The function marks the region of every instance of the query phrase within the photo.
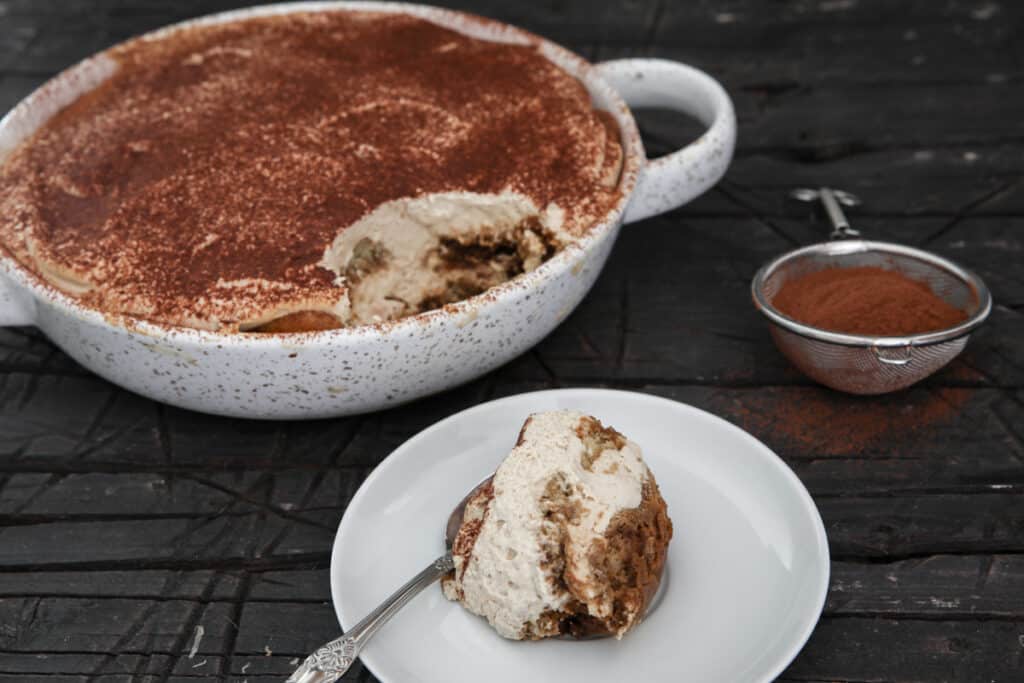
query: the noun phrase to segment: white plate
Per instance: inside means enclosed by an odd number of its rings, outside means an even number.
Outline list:
[[[515,642],[500,638],[484,621],[445,599],[435,586],[414,600],[375,636],[361,656],[365,665],[384,683],[495,683],[531,681],[587,682],[611,680],[680,681],[739,683],[772,681],[806,642],[819,616],[827,593],[829,566],[827,542],[820,516],[805,488],[783,462],[763,444],[730,423],[698,409],[666,399],[637,393],[587,389],[569,389],[522,394],[476,406],[429,427],[400,446],[367,478],[346,511],[335,540],[331,568],[332,593],[339,620],[346,630],[443,550],[443,526],[455,502],[499,464],[515,442],[521,424],[531,412],[569,408],[592,414],[639,444],[667,502],[675,533],[669,552],[666,589],[656,608],[624,640]]]

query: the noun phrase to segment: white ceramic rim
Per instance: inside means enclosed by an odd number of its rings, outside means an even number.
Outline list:
[[[954,340],[967,335],[985,321],[992,309],[992,297],[986,285],[979,276],[949,260],[927,251],[894,243],[857,239],[818,243],[788,252],[770,261],[757,272],[752,282],[751,291],[755,305],[771,322],[797,335],[814,340],[847,346],[871,348],[899,348],[928,346]],[[857,335],[830,331],[805,324],[784,314],[772,305],[764,291],[765,282],[779,267],[792,260],[808,254],[823,253],[830,255],[843,255],[868,251],[886,252],[922,261],[953,274],[974,290],[978,300],[978,309],[963,322],[953,327],[928,333],[901,337]]]
[[[335,582],[335,566],[342,561],[341,555],[346,536],[354,526],[352,511],[360,506],[363,498],[369,497],[377,479],[395,462],[394,456],[401,451],[416,449],[419,442],[435,432],[446,428],[453,422],[472,417],[475,413],[498,405],[531,397],[542,398],[555,394],[570,398],[574,395],[599,393],[624,399],[663,404],[672,404],[674,408],[684,411],[738,433],[741,438],[749,442],[753,449],[772,463],[788,483],[814,526],[816,534],[815,540],[822,552],[824,569],[817,586],[813,587],[817,594],[815,613],[768,674],[750,683],[772,683],[791,663],[807,643],[819,621],[827,599],[831,573],[831,558],[826,531],[820,513],[805,486],[789,466],[770,448],[748,432],[719,416],[691,405],[656,395],[621,390],[593,388],[570,388],[545,390],[512,395],[472,406],[432,424],[406,440],[385,457],[366,478],[347,505],[337,530],[332,548],[330,576],[332,601],[339,624],[344,628],[347,621],[350,629],[364,614],[346,620],[339,599],[339,587]],[[370,661],[363,664],[384,683],[402,683],[380,677]]]
[[[589,61],[554,42],[515,26],[470,13],[427,5],[359,0],[355,1],[315,1],[272,4],[226,11],[179,22],[132,38],[119,44],[162,37],[186,28],[252,18],[308,11],[370,11],[415,15],[461,32],[457,25],[459,21],[490,28],[513,41],[535,44],[549,60],[572,65],[578,78],[591,90],[598,90],[618,110],[612,112],[620,128],[625,159],[620,179],[620,197],[608,213],[585,233],[533,271],[491,288],[480,294],[438,309],[403,318],[374,324],[310,332],[254,335],[244,333],[211,331],[160,323],[132,316],[106,313],[87,306],[38,277],[0,247],[0,272],[36,297],[60,308],[67,314],[91,324],[133,331],[156,338],[170,337],[203,345],[255,348],[278,347],[284,342],[291,346],[311,347],[332,346],[343,340],[415,331],[438,317],[459,316],[479,306],[485,298],[495,298],[514,291],[529,290],[560,269],[571,268],[576,257],[601,239],[620,222],[638,181],[639,173],[646,159],[638,128],[626,102]],[[21,101],[0,120],[0,128],[22,110],[32,107],[80,70],[104,56],[113,46],[75,64],[49,80]]]

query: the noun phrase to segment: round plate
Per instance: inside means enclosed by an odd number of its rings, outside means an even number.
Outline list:
[[[452,508],[474,485],[493,472],[513,446],[522,423],[531,412],[570,408],[591,414],[639,444],[665,498],[674,527],[662,597],[641,624],[621,640],[516,642],[501,638],[483,620],[444,598],[439,587],[427,588],[378,633],[362,653],[363,663],[384,683],[520,683],[525,680],[555,680],[565,683],[634,679],[642,670],[645,681],[727,681],[731,683],[770,682],[783,670],[807,640],[821,612],[828,586],[829,560],[826,535],[816,507],[800,481],[772,451],[739,428],[704,411],[663,398],[638,393],[588,389],[569,389],[522,394],[473,407],[427,428],[399,447],[369,476],[348,506],[335,540],[330,571],[334,604],[343,629],[351,626],[443,551],[443,528]]]

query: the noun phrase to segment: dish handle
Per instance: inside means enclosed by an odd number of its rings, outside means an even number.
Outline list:
[[[708,126],[708,130],[696,140],[681,149],[645,163],[641,169],[637,184],[624,215],[624,223],[630,223],[671,210],[688,202],[711,188],[724,174],[732,158],[736,137],[736,120],[732,101],[719,83],[702,71],[681,63],[662,59],[621,59],[596,64],[598,72],[632,108],[659,107],[678,111],[690,115]]]
[[[20,292],[4,277],[0,275],[0,327],[35,325],[34,300]]]

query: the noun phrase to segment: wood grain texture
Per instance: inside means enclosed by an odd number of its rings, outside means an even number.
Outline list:
[[[720,78],[736,102],[741,131],[735,162],[719,186],[686,207],[626,228],[594,290],[572,316],[536,348],[481,380],[431,399],[361,418],[289,424],[213,418],[154,404],[91,376],[31,328],[0,329],[0,683],[280,682],[312,647],[336,635],[327,571],[334,529],[354,491],[376,464],[401,442],[439,419],[490,398],[554,386],[612,386],[662,395],[712,411],[745,428],[773,448],[807,485],[823,514],[834,558],[828,603],[814,636],[780,681],[810,683],[922,683],[1024,680],[1024,269],[1024,127],[1022,6],[1011,2],[840,0],[679,2],[562,0],[536,3],[467,0],[450,5],[516,23],[567,44],[593,60],[650,55],[691,62]],[[786,199],[788,188],[823,183],[856,192],[865,202],[849,216],[869,236],[927,247],[977,270],[992,288],[996,304],[990,322],[952,365],[912,390],[874,400],[843,396],[810,384],[775,351],[762,320],[750,305],[749,278],[766,259],[828,233],[819,215]],[[183,18],[246,4],[227,0],[0,0],[0,112],[61,69],[118,40]],[[670,151],[701,133],[695,123],[665,112],[643,110],[638,116],[651,157]],[[357,664],[344,680],[373,681],[372,675]],[[190,657],[198,625],[204,634]]]

